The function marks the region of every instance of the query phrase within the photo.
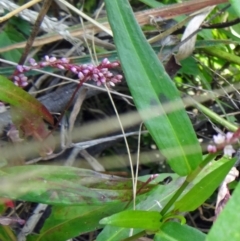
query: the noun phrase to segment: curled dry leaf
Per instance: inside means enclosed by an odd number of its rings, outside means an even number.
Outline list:
[[[228,174],[221,185],[219,189],[218,194],[216,206],[215,213],[215,218],[217,217],[224,207],[229,199],[231,195],[230,194],[227,184],[233,181],[239,176],[239,171],[235,168],[237,167],[233,167]]]
[[[55,147],[55,144],[54,139],[47,127],[42,118],[20,107],[13,107],[12,105],[11,109],[12,119],[17,129],[20,133],[19,134],[20,138],[25,138],[31,136],[39,143],[40,143],[40,147],[38,150],[39,154],[44,157],[52,154]],[[12,134],[10,137],[11,138]]]
[[[195,16],[190,21],[182,37],[181,41],[183,41],[187,38],[192,34],[197,31],[205,19],[215,6],[210,6],[203,9],[196,13],[194,13]],[[192,52],[194,51],[196,39],[196,34],[194,34],[191,38],[181,45],[178,52],[175,57],[177,62],[186,58],[191,55]]]

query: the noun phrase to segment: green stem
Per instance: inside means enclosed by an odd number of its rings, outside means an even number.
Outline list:
[[[220,124],[229,130],[233,132],[235,132],[238,128],[237,126],[231,123],[217,114],[212,111],[208,108],[201,104],[196,102],[197,103],[195,103],[198,109],[199,109],[206,115],[210,118],[214,120],[216,122]]]
[[[223,59],[231,63],[234,63],[240,65],[240,57],[237,56],[228,52],[221,50],[220,49],[215,47],[210,47],[212,48],[203,48],[203,51],[215,57],[217,57],[221,59]]]
[[[201,162],[198,168],[196,169],[191,173],[187,176],[185,180],[181,186],[172,197],[161,211],[161,215],[164,216],[167,212],[177,200],[178,199],[189,184],[189,183],[193,181],[196,177],[209,162],[215,158],[218,154],[218,152],[213,154],[208,154],[205,159]]]
[[[179,189],[178,189],[172,197],[164,207],[161,212],[160,212],[163,217],[171,207],[176,201],[178,198],[182,193],[188,185],[190,183],[187,181],[187,177],[186,179]]]

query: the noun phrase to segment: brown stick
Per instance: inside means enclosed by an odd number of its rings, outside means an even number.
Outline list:
[[[30,36],[27,41],[26,45],[24,49],[24,51],[18,63],[19,65],[23,65],[27,57],[27,56],[31,49],[34,41],[36,37],[39,30],[41,24],[51,4],[52,0],[45,0],[43,3],[41,10],[39,13],[39,14],[34,25]]]
[[[164,20],[171,19],[180,15],[187,14],[194,12],[195,12],[208,6],[211,6],[220,4],[228,2],[228,0],[190,0],[192,1],[188,1],[180,3],[169,5],[163,7],[151,9],[136,13],[135,16],[137,19],[139,24],[141,25],[144,23],[149,22],[149,18],[151,17],[160,18]]]

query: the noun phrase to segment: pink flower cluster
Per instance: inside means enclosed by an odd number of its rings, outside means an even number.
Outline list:
[[[107,58],[103,59],[101,63],[97,66],[91,64],[87,64],[79,65],[72,63],[70,63],[69,59],[65,58],[58,59],[54,57],[45,56],[45,60],[38,63],[32,58],[29,60],[30,66],[18,65],[16,71],[14,75],[14,82],[17,86],[24,87],[28,84],[27,78],[24,73],[32,69],[39,69],[48,66],[62,70],[66,70],[70,71],[78,76],[79,80],[84,82],[90,80],[95,81],[98,86],[105,84],[109,86],[115,86],[115,84],[121,82],[123,76],[118,74],[114,75],[112,72],[108,71],[121,65],[118,61],[110,62]]]
[[[235,153],[236,152],[233,147],[232,144],[236,142],[237,140],[237,138],[235,138],[234,133],[230,132],[229,132],[225,134],[221,134],[215,135],[213,137],[213,143],[214,141],[215,145],[208,145],[207,149],[209,153],[214,153],[218,151],[218,150],[222,150],[224,151],[224,155],[228,157],[232,157],[233,153]]]

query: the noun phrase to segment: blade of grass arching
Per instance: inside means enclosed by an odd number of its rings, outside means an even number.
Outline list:
[[[114,39],[123,70],[135,103],[148,129],[159,148],[166,158],[172,169],[180,175],[186,175],[196,168],[201,161],[201,152],[200,147],[190,121],[185,111],[178,91],[170,78],[165,71],[163,66],[158,59],[152,48],[147,42],[142,32],[135,19],[130,6],[127,0],[120,1],[114,0],[105,0],[109,21],[114,35]]]

